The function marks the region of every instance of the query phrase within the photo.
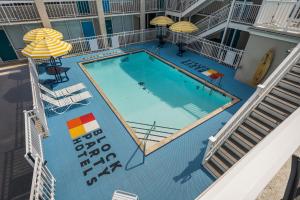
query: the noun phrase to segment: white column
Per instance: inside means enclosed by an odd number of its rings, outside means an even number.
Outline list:
[[[43,1],[44,0],[34,0],[36,6],[43,25],[43,27],[47,28],[51,28],[52,27],[47,13],[45,5]]]
[[[96,0],[96,4],[97,8],[98,18],[100,29],[101,35],[107,35],[107,33],[105,21],[105,17],[103,7],[102,0]]]
[[[141,0],[140,3],[140,29],[144,29],[146,28],[145,23],[146,19],[145,18],[145,11],[146,13],[145,4],[145,0]]]

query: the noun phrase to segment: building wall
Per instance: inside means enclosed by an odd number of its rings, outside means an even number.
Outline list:
[[[239,40],[238,40],[236,48],[239,49],[240,49],[244,50],[247,44],[249,37],[249,32],[243,31],[240,32]]]
[[[297,44],[284,41],[260,36],[251,34],[250,35],[248,42],[246,46],[244,55],[240,64],[241,68],[237,70],[236,75],[235,73],[235,78],[250,85],[251,85],[252,79],[255,73],[257,67],[262,57],[266,54],[269,49],[274,48],[274,53],[273,60],[270,67],[268,72],[264,80],[269,76],[284,59],[288,55],[287,51],[291,49]]]
[[[3,30],[4,28],[7,35],[7,36],[10,40],[11,44],[15,50],[21,49],[25,47],[25,43],[23,41],[23,36],[29,31],[33,29],[42,27],[42,24],[40,23],[35,23],[33,24],[16,25],[4,26],[3,25]]]
[[[113,33],[123,32],[126,31],[130,31],[134,30],[134,16],[132,15],[126,15],[124,16],[117,16],[111,17],[113,30]]]

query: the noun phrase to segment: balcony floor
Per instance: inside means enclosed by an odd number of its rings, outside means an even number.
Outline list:
[[[213,135],[219,130],[250,96],[254,91],[254,89],[234,79],[234,70],[224,66],[216,62],[191,52],[186,52],[183,57],[176,56],[177,51],[177,47],[167,44],[168,48],[163,48],[160,52],[160,56],[206,80],[208,78],[200,73],[186,67],[181,64],[182,60],[190,59],[206,65],[226,75],[222,81],[222,88],[241,99],[241,101],[228,109],[224,111],[180,137],[147,156],[144,161],[142,154],[137,145],[86,76],[82,72],[77,63],[82,58],[91,55],[86,55],[68,58],[63,59],[63,66],[71,67],[69,74],[70,81],[57,85],[55,89],[65,87],[79,82],[83,82],[94,97],[89,105],[74,108],[61,115],[49,116],[48,121],[49,127],[51,132],[49,137],[43,141],[45,158],[48,162],[48,166],[56,178],[57,182],[56,191],[56,199],[63,200],[76,199],[80,200],[103,199],[107,200],[111,199],[113,192],[118,189],[137,194],[142,200],[165,199],[191,200],[195,198],[211,184],[215,179],[202,167],[201,163],[207,143],[208,138]],[[109,151],[116,154],[116,160],[120,161],[122,167],[118,167],[110,174],[97,177],[98,174],[107,167],[111,169],[110,163],[100,164],[90,171],[84,177],[84,171],[85,167],[80,167],[80,161],[83,161],[76,150],[70,137],[66,123],[69,120],[91,112],[94,114],[103,131],[105,137],[97,147],[101,148],[103,144],[108,144],[112,147]],[[148,43],[141,45],[135,45],[152,51],[155,47],[156,43]],[[90,180],[95,176],[97,180],[90,186],[86,185],[86,180]],[[99,158],[108,154],[100,150]],[[46,78],[46,75],[41,75],[41,79]]]
[[[29,199],[30,192],[33,172],[33,169],[24,158],[25,150],[25,142],[24,125],[23,110],[32,109],[32,101],[28,67],[24,66],[16,67],[6,66],[3,68],[0,67],[0,108],[1,112],[0,117],[0,200],[21,199]]]

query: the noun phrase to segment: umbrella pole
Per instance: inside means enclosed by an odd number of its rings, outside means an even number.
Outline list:
[[[181,32],[179,36],[178,49],[178,54],[177,55],[181,57],[183,53],[182,47],[183,49],[182,40],[182,36]]]

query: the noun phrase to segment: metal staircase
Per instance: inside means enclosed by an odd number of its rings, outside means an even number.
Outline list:
[[[214,176],[217,178],[223,174],[232,166],[269,134],[282,122],[300,107],[300,56],[299,45],[265,82],[264,85],[260,85],[258,90],[233,117],[222,129],[215,137],[211,137],[204,157],[203,164],[206,169]]]
[[[204,18],[195,23],[198,26],[199,30],[193,34],[201,37],[205,37],[216,32],[220,31],[225,28],[227,20],[229,16],[231,7],[231,4],[228,4]],[[236,2],[233,7],[232,13],[230,17],[230,25],[232,25],[232,23],[246,26],[250,26],[254,24],[260,8],[260,5],[245,3]],[[241,30],[246,28],[241,26]],[[235,26],[233,27],[237,28],[240,26]]]
[[[199,11],[208,9],[206,10],[209,12],[204,11],[204,13],[208,14],[212,11],[213,11],[217,10],[220,6],[224,4],[224,0],[183,0],[179,1],[175,0],[166,0],[166,14],[178,17],[186,17],[191,16],[198,13]]]

